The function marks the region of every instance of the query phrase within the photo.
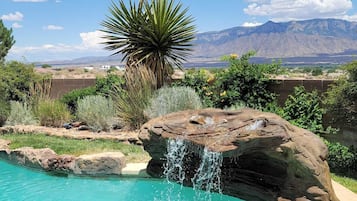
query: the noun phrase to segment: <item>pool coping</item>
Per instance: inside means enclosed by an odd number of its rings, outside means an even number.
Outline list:
[[[147,178],[152,177],[146,172],[146,168],[148,163],[127,163],[125,167],[122,170],[121,175],[125,177],[138,177]]]

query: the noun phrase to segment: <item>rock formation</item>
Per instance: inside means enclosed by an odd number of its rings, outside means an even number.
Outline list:
[[[84,155],[80,156],[75,160],[74,173],[77,174],[94,175],[98,176],[103,175],[120,175],[121,173],[122,168],[125,167],[125,155],[119,152],[107,152],[105,153],[101,153],[88,155]]]
[[[264,201],[277,200],[281,201],[296,200],[302,201],[313,200],[334,201],[338,200],[332,188],[328,165],[326,160],[328,152],[327,147],[315,134],[292,125],[275,114],[265,113],[250,109],[244,109],[236,111],[227,111],[215,109],[205,109],[203,110],[193,110],[174,113],[150,120],[141,129],[139,136],[143,143],[145,150],[149,152],[152,158],[147,168],[147,172],[152,176],[159,177],[163,175],[163,166],[166,162],[165,157],[167,146],[167,139],[183,139],[189,144],[190,150],[185,159],[183,167],[186,175],[185,185],[192,185],[191,179],[197,169],[200,159],[199,150],[205,147],[212,151],[223,153],[223,162],[221,168],[221,184],[223,193],[251,201]]]
[[[49,172],[59,174],[70,174],[81,175],[98,176],[121,175],[122,170],[126,164],[124,154],[120,152],[106,152],[98,154],[86,155],[82,155],[77,157],[69,155],[58,155],[52,150],[48,148],[40,149],[35,149],[31,147],[25,147],[12,150],[8,149],[7,145],[11,142],[5,141],[0,139],[0,158],[23,166],[35,168],[42,169]]]

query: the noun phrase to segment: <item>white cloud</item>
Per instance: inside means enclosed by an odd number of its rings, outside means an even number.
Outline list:
[[[80,33],[80,36],[82,40],[82,43],[84,47],[93,48],[102,48],[103,46],[104,45],[100,44],[104,42],[104,39],[102,38],[104,35],[104,33],[100,31],[96,30],[98,31],[90,32]]]
[[[61,3],[63,1],[59,0],[55,0],[56,3]]]
[[[20,24],[16,22],[12,24],[12,28],[21,28],[24,27]]]
[[[8,56],[9,59],[22,60],[25,58],[32,62],[38,61],[61,60],[67,60],[87,56],[107,56],[111,54],[111,53],[104,49],[100,43],[104,41],[101,37],[105,34],[100,31],[94,31],[92,32],[88,32],[80,33],[81,42],[77,45],[59,44],[46,44],[39,46],[18,47],[16,44],[10,50]]]
[[[341,18],[349,21],[357,21],[357,14],[353,14],[355,15],[346,15]]]
[[[48,0],[13,0],[13,2],[45,2]]]
[[[48,26],[44,26],[43,29],[48,30],[61,30],[65,29],[61,26],[53,25],[46,25]]]
[[[242,26],[247,27],[253,27],[257,26],[262,25],[262,23],[256,22],[244,22],[242,25]]]
[[[249,4],[247,8],[244,9],[244,12],[249,15],[256,16],[266,16],[270,18],[275,21],[300,20],[314,18],[346,18],[348,12],[352,7],[352,0],[247,0]]]
[[[6,15],[2,15],[1,18],[2,20],[7,21],[22,21],[24,16],[21,12],[16,11],[15,13],[10,13]]]

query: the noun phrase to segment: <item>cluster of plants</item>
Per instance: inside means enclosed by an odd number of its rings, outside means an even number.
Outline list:
[[[324,128],[323,121],[323,116],[327,110],[323,108],[321,97],[318,95],[316,91],[308,92],[302,87],[296,87],[293,94],[289,95],[283,107],[276,106],[278,104],[273,104],[266,108],[266,111],[273,112],[278,114],[287,120],[291,123],[299,127],[304,128],[311,131],[316,134],[336,134],[338,130],[331,127]],[[335,142],[330,142],[324,139],[324,141],[327,146],[329,151],[328,162],[330,167],[333,172],[340,173],[350,176],[357,172],[357,150],[353,146],[349,147],[343,145]]]
[[[356,148],[352,146],[348,147],[343,145],[338,142],[328,142],[326,139],[325,142],[328,147],[329,152],[328,161],[330,169],[334,172],[340,174],[350,176],[354,176],[355,180],[357,178],[355,175],[357,171],[357,150]]]
[[[183,80],[175,83],[176,86],[187,86],[195,89],[201,98],[205,107],[226,108],[238,104],[243,104],[248,107],[255,108],[264,108],[266,105],[275,100],[276,95],[270,91],[268,87],[270,82],[273,82],[268,78],[269,74],[275,74],[280,72],[280,64],[276,63],[268,64],[258,64],[250,63],[249,60],[254,54],[254,52],[250,52],[243,55],[239,58],[235,55],[229,55],[224,59],[229,61],[229,67],[214,74],[205,70],[191,71],[188,72]]]
[[[332,124],[339,125],[343,125],[349,127],[355,127],[357,124],[357,60],[343,66],[342,69],[348,73],[346,75],[341,77],[337,82],[330,87],[326,95],[324,102],[326,108],[332,119]]]

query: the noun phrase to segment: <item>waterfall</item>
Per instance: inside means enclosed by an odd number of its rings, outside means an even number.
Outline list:
[[[200,164],[195,174],[191,180],[193,187],[196,191],[195,200],[211,200],[211,192],[215,192],[222,193],[220,176],[221,174],[221,168],[223,160],[223,157],[221,153],[209,151],[206,147],[202,150],[195,150],[203,153],[198,153],[201,158]],[[170,184],[170,181],[174,181],[178,183],[182,186],[185,179],[184,159],[188,154],[190,149],[183,139],[168,139],[167,146],[166,163],[164,167],[164,174],[168,183]],[[181,197],[180,195],[176,195],[176,199]]]
[[[222,193],[220,175],[221,177],[221,168],[223,160],[223,157],[221,153],[209,151],[207,148],[204,148],[202,156],[200,165],[196,172],[196,173],[192,179],[191,179],[194,189],[199,191],[196,191],[197,196],[195,197],[202,198],[204,198],[199,200],[211,200],[211,195],[210,193],[214,191],[215,192]],[[203,194],[201,191],[198,190],[203,190]]]
[[[187,148],[183,139],[178,139],[174,140],[169,138],[167,146],[166,163],[164,167],[164,174],[166,177],[167,182],[171,181],[175,181],[182,185],[185,178],[185,173],[183,167],[183,162],[184,158],[187,153]]]

